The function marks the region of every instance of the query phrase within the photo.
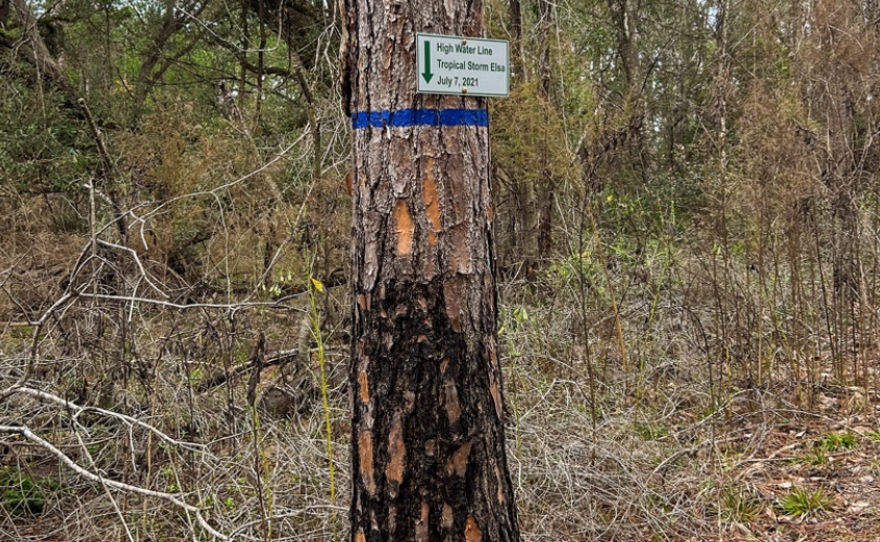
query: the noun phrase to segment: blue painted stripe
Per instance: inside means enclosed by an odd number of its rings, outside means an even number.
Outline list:
[[[371,127],[383,127],[387,126],[396,127],[423,126],[488,126],[488,111],[484,109],[418,109],[411,108],[394,111],[368,112],[352,113],[352,129],[360,129]]]

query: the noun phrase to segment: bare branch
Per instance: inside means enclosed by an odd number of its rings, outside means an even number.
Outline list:
[[[144,303],[182,310],[193,309],[218,309],[236,311],[242,308],[249,307],[277,308],[305,312],[306,309],[282,304],[278,302],[245,302],[224,304],[202,303],[182,304],[133,296],[121,296],[105,294],[95,294],[83,292],[77,295],[84,298],[100,299],[133,303]]]
[[[19,434],[51,453],[62,463],[82,477],[93,482],[121,491],[137,494],[146,497],[158,498],[169,502],[195,515],[200,526],[211,535],[221,540],[230,539],[212,527],[202,516],[203,509],[185,502],[171,494],[147,489],[105,478],[82,467],[53,445],[40,437],[28,428],[23,426],[0,425],[0,432]]]
[[[176,440],[153,426],[131,416],[97,407],[87,406],[81,406],[50,393],[25,386],[18,386],[12,390],[14,394],[23,394],[47,402],[55,404],[74,411],[73,417],[76,418],[86,412],[95,412],[110,417],[118,419],[129,425],[134,425],[151,432],[167,443],[189,451],[200,453],[213,457],[204,445]]]
[[[99,239],[97,239],[97,243],[103,246],[127,252],[131,254],[147,284],[162,296],[167,299],[169,296],[151,281],[137,254],[133,249],[115,244]]]

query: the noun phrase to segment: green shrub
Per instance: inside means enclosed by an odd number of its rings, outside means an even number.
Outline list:
[[[822,450],[831,452],[841,450],[847,450],[854,449],[857,445],[856,436],[852,433],[831,433],[819,439],[816,443],[816,447]]]
[[[45,503],[46,491],[57,488],[57,483],[51,480],[39,480],[32,478],[29,474],[22,472],[18,467],[6,466],[0,469],[0,494],[2,494],[2,507],[11,513],[17,515],[34,515],[42,513]]]
[[[818,513],[824,511],[830,511],[833,507],[833,502],[831,498],[825,495],[822,489],[818,489],[814,491],[797,487],[793,487],[790,493],[782,497],[779,502],[779,506],[782,512],[789,516],[796,517],[800,517]]]

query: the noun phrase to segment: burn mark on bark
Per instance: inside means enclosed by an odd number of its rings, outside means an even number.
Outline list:
[[[510,482],[503,469],[500,487],[495,467],[503,468],[504,460],[495,456],[504,451],[498,433],[487,433],[477,428],[489,423],[500,426],[491,384],[497,381],[498,366],[489,361],[495,344],[487,333],[487,324],[472,317],[472,311],[494,311],[494,298],[483,296],[483,278],[458,276],[456,291],[461,291],[462,306],[447,315],[448,283],[440,277],[422,284],[404,280],[381,280],[373,291],[371,311],[356,313],[356,325],[362,330],[358,358],[350,376],[354,397],[359,406],[354,412],[355,469],[358,479],[354,488],[363,511],[352,529],[362,528],[369,542],[382,541],[415,540],[423,500],[429,501],[428,540],[462,541],[468,515],[481,518],[511,509]],[[483,539],[500,532],[499,542],[514,541],[509,532],[491,522],[480,527]],[[449,529],[441,529],[444,502],[450,506],[453,523]],[[460,328],[479,330],[469,338],[465,332],[456,332],[450,316],[459,318]],[[498,490],[505,493],[504,507],[499,505]],[[365,383],[369,405],[361,398]],[[376,514],[376,528],[369,515]],[[407,311],[397,310],[404,304]]]

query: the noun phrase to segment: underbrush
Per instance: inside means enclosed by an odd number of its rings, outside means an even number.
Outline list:
[[[176,310],[142,305],[123,311],[109,303],[73,306],[40,328],[5,327],[0,347],[10,375],[30,358],[39,360],[28,386],[59,399],[17,393],[3,404],[3,418],[22,421],[78,464],[113,481],[161,493],[155,497],[82,478],[37,446],[8,440],[5,461],[53,475],[19,478],[17,493],[5,493],[3,529],[75,540],[103,540],[109,532],[136,540],[185,538],[204,529],[194,512],[175,505],[169,496],[195,506],[207,526],[244,539],[335,540],[346,533],[349,425],[346,374],[348,348],[344,323],[347,301],[344,287],[311,285],[314,304],[301,295],[280,303]],[[843,477],[838,487],[818,488],[799,468],[832,468],[828,463],[799,458],[819,453],[836,458],[878,447],[870,436],[879,426],[862,388],[812,381],[804,371],[795,380],[787,363],[771,362],[759,384],[739,369],[756,363],[719,355],[716,317],[706,306],[712,296],[686,280],[636,284],[624,273],[611,287],[623,290],[618,329],[608,296],[592,291],[586,313],[579,308],[577,281],[549,266],[546,276],[535,283],[502,282],[499,323],[508,421],[508,460],[519,503],[524,536],[531,540],[682,540],[716,537],[734,540],[745,531],[760,533],[786,518],[794,525],[848,509],[829,500],[855,490],[859,476]],[[327,377],[322,387],[313,317],[317,313]],[[676,267],[685,276],[699,266],[678,251]],[[327,454],[328,420],[333,457]],[[831,371],[830,360],[822,360],[820,370]],[[331,461],[338,481],[331,488]],[[627,352],[619,351],[621,332]],[[254,361],[266,360],[257,373]]]
[[[13,233],[0,240],[3,298],[0,308],[0,374],[9,393],[0,404],[4,464],[1,530],[24,538],[175,540],[224,534],[242,539],[338,540],[346,534],[350,430],[346,379],[349,345],[342,184],[329,177],[285,189],[268,216],[261,216],[259,199],[267,183],[190,198],[205,179],[174,177],[146,158],[144,179],[152,175],[178,207],[158,203],[144,213],[146,252],[107,242],[92,245],[89,229],[53,220],[49,204],[34,197],[0,217]],[[876,407],[876,296],[866,280],[858,296],[834,286],[832,223],[816,222],[800,253],[780,250],[779,231],[756,231],[742,210],[714,207],[710,197],[692,199],[689,213],[649,196],[607,191],[596,195],[576,214],[562,217],[566,236],[552,258],[502,267],[499,284],[499,356],[504,367],[509,469],[515,486],[525,540],[744,540],[782,531],[821,541],[833,519],[840,539],[873,540],[879,526],[869,515],[880,503],[870,488],[880,469],[872,457],[880,447]],[[690,182],[666,195],[694,198]],[[872,243],[864,243],[863,266],[876,260]]]

